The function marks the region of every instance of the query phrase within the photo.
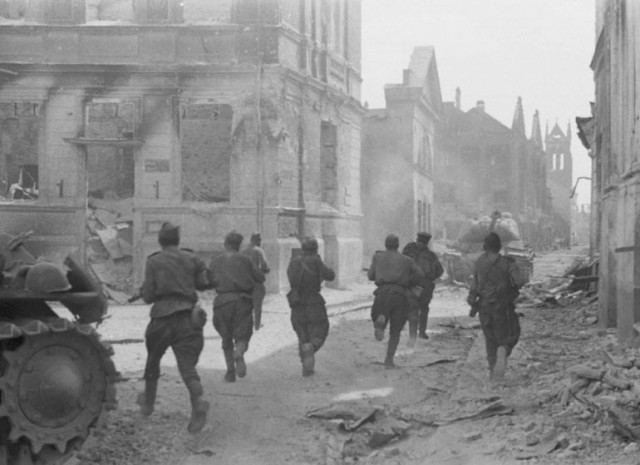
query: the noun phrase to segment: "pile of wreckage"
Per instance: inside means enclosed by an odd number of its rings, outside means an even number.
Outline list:
[[[114,200],[90,198],[88,203],[87,216],[87,228],[88,236],[87,259],[96,278],[103,286],[104,293],[110,298],[118,302],[126,300],[127,295],[134,292],[132,268],[133,244],[133,206],[132,199]]]
[[[531,282],[522,288],[516,303],[528,307],[553,307],[558,306],[565,307],[579,302],[583,306],[592,306],[597,300],[598,267],[599,263],[598,259],[577,258],[562,276],[553,276],[546,281]],[[598,321],[594,318],[593,323]]]

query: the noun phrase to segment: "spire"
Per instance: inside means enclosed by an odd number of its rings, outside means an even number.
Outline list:
[[[547,118],[546,122],[545,137],[545,141],[549,136],[549,125],[548,120]]]
[[[513,119],[512,127],[511,129],[518,134],[526,137],[523,108],[522,103],[522,98],[518,97]]]
[[[539,115],[539,111],[535,110],[533,118],[531,135],[531,139],[534,144],[541,149],[543,148],[543,143],[540,124]]]
[[[456,87],[455,92],[455,106],[459,111],[461,108],[461,91],[460,87]]]
[[[567,130],[566,135],[568,144],[570,147],[571,139],[571,124],[570,120],[568,120],[567,125]]]

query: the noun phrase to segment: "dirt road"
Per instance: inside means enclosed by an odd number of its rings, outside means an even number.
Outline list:
[[[599,438],[583,411],[567,411],[555,398],[568,366],[591,355],[586,348],[598,338],[596,327],[574,319],[577,310],[565,308],[522,308],[523,337],[510,360],[510,370],[505,387],[488,384],[483,339],[466,314],[465,289],[439,287],[433,302],[429,341],[421,341],[414,350],[407,349],[405,332],[394,371],[382,367],[386,342],[375,342],[367,310],[366,306],[372,287],[363,283],[347,291],[325,290],[332,315],[330,336],[317,357],[315,376],[302,378],[295,336],[288,320],[288,311],[283,296],[269,296],[265,306],[264,327],[253,337],[248,354],[248,376],[231,385],[223,382],[224,366],[219,340],[208,322],[206,345],[199,367],[212,409],[208,426],[198,436],[185,432],[189,415],[188,396],[178,376],[171,353],[165,356],[156,412],[147,422],[138,416],[134,398],[139,388],[145,353],[141,339],[147,319],[145,306],[113,308],[113,316],[100,331],[114,342],[116,364],[124,379],[118,385],[119,406],[100,435],[89,441],[79,463],[216,465],[381,463],[402,464],[443,463],[459,464],[530,463],[636,463],[624,448],[628,446],[607,434],[602,420]],[[573,252],[539,257],[540,269],[560,274],[576,256]],[[464,419],[480,412],[480,419]]]

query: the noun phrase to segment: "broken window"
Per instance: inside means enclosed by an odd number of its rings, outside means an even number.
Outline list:
[[[320,162],[321,178],[321,188],[322,190],[321,201],[326,203],[336,208],[338,207],[338,196],[337,141],[337,130],[336,126],[328,122],[322,122],[320,139],[321,149],[321,158]]]
[[[26,0],[0,0],[0,19],[6,19],[15,20],[24,18],[26,10]]]
[[[133,147],[116,146],[118,142],[134,139],[137,118],[136,103],[134,99],[94,99],[86,105],[85,138],[101,141],[113,141],[114,145],[88,145],[87,150],[87,166],[89,195],[94,198],[121,199],[134,197],[134,164]]]
[[[134,17],[134,7],[133,0],[95,0],[86,2],[86,21],[133,21]]]
[[[38,147],[40,123],[39,112],[39,104],[28,101],[18,102],[0,102],[0,196],[5,199],[16,200],[36,200],[39,194],[38,159]]]
[[[184,201],[222,202],[230,200],[230,176],[232,145],[232,129],[233,111],[231,105],[201,102],[182,105],[181,111],[182,196]]]

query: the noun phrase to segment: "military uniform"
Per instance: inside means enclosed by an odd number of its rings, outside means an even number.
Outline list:
[[[256,268],[261,271],[265,275],[271,271],[267,261],[265,251],[259,246],[253,244],[243,251],[243,254],[247,255],[251,260]],[[261,282],[255,285],[252,298],[253,306],[254,326],[257,331],[261,325],[262,306],[266,293],[265,284]]]
[[[442,276],[444,270],[436,254],[425,244],[418,244],[419,248],[415,261],[418,266],[423,272],[425,277],[421,286],[422,291],[419,297],[419,317],[418,334],[423,338],[427,338],[426,333],[430,303],[433,297],[433,293],[435,288],[435,281]]]
[[[515,306],[514,301],[518,294],[518,290],[524,283],[524,279],[514,260],[499,254],[486,252],[479,257],[474,266],[473,279],[468,298],[468,302],[472,307],[472,316],[477,310],[485,339],[488,365],[493,376],[500,347],[504,348],[505,358],[509,356],[519,339],[520,331],[518,316],[515,312]]]
[[[203,390],[196,367],[204,344],[202,324],[194,317],[200,309],[196,305],[198,298],[196,291],[209,288],[205,263],[192,252],[180,249],[176,246],[168,246],[148,257],[145,272],[145,277],[141,292],[144,302],[153,304],[150,311],[151,320],[148,325],[145,334],[145,341],[148,354],[144,372],[145,386],[145,393],[138,398],[144,415],[150,414],[153,410],[160,373],[160,361],[169,347],[173,350],[180,374],[189,391],[194,412],[199,409],[201,417],[203,410],[208,410],[208,403],[201,401]]]
[[[303,375],[308,376],[313,374],[315,360],[313,356],[323,345],[328,335],[329,329],[329,322],[323,297],[320,293],[321,285],[324,280],[331,281],[336,278],[333,270],[325,265],[315,251],[308,251],[299,256],[292,258],[287,269],[287,273],[290,285],[292,291],[288,295],[291,311],[291,324],[298,337],[300,358],[303,365]]]
[[[227,372],[225,379],[230,382],[235,381],[236,371],[239,377],[244,377],[246,369],[243,358],[253,332],[253,317],[252,313],[253,303],[252,293],[256,284],[264,282],[265,278],[263,273],[255,267],[249,257],[234,250],[227,250],[213,259],[210,266],[210,280],[216,291],[213,307],[213,324],[222,339],[222,347],[227,365]]]
[[[376,332],[376,339],[382,340],[385,326],[389,323],[390,329],[390,337],[385,364],[393,367],[393,359],[400,334],[407,320],[409,309],[409,304],[407,292],[410,288],[417,286],[424,280],[424,274],[409,257],[402,255],[396,250],[387,250],[375,253],[368,271],[369,280],[374,281],[377,287],[371,311],[371,316]]]

